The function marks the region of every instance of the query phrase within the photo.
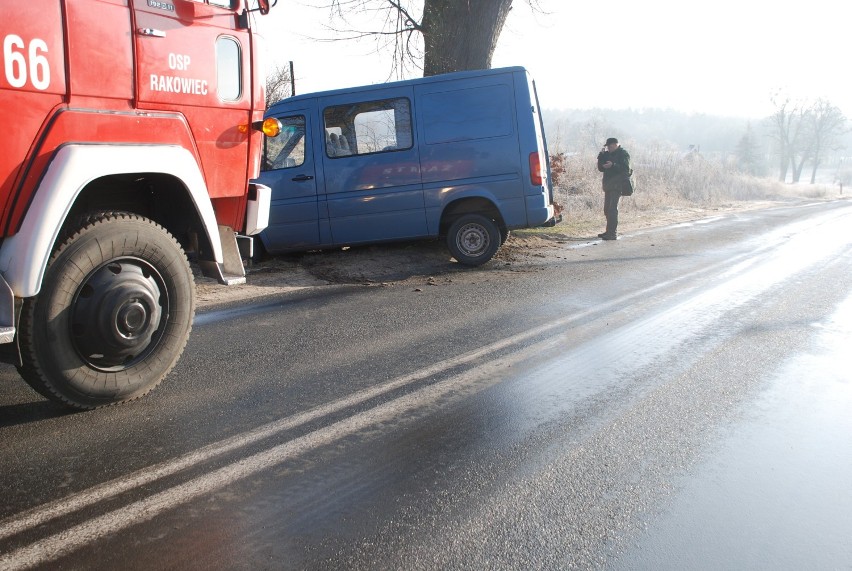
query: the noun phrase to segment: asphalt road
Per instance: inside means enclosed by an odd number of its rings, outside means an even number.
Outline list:
[[[575,243],[509,264],[494,262],[476,270],[454,270],[419,285],[411,281],[383,286],[322,286],[200,313],[184,358],[162,386],[142,401],[106,410],[69,414],[40,399],[6,366],[0,367],[0,569],[590,569],[847,569],[852,567],[852,421],[849,412],[852,401],[852,202],[836,201],[778,207],[634,233],[614,242]]]

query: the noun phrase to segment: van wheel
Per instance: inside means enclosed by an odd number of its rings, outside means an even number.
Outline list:
[[[188,340],[195,309],[195,294],[192,274],[183,249],[164,228],[141,216],[120,212],[102,212],[87,217],[55,251],[48,264],[40,293],[23,301],[19,335],[22,364],[18,369],[22,377],[41,394],[74,408],[89,409],[133,400],[152,390],[175,365]]]
[[[480,214],[467,214],[461,216],[450,226],[447,238],[448,248],[455,259],[462,264],[472,266],[478,266],[490,260],[499,248],[501,244],[501,234],[496,223],[490,219]]]

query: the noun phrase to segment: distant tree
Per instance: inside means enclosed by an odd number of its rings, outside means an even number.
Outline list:
[[[776,110],[768,119],[770,137],[777,143],[779,178],[781,182],[785,181],[790,167],[793,166],[793,182],[798,182],[798,175],[796,170],[797,158],[801,158],[801,165],[806,157],[803,152],[802,133],[804,124],[803,117],[807,113],[803,104],[783,95],[777,94],[770,98]]]
[[[596,114],[579,126],[580,148],[584,148],[587,146],[593,149],[600,149],[607,138],[615,135],[615,130],[600,114]]]
[[[810,145],[810,157],[813,165],[810,183],[815,184],[817,170],[823,158],[823,153],[838,143],[840,136],[846,132],[846,119],[841,110],[824,99],[818,99],[810,108],[807,117],[809,127]]]
[[[285,98],[293,95],[290,67],[289,64],[285,65],[277,65],[274,69],[267,73],[265,85],[266,89],[265,100],[267,108],[273,104]]]
[[[349,26],[349,16],[357,14],[370,14],[375,26],[370,30],[339,28],[333,30],[342,35],[341,40],[375,37],[380,50],[392,50],[394,64],[390,74],[403,77],[413,69],[422,69],[425,76],[456,71],[490,68],[493,54],[507,17],[512,7],[513,0],[331,0],[333,18]],[[539,0],[525,0],[532,9],[540,11]]]
[[[746,127],[746,131],[736,146],[735,153],[737,168],[740,171],[755,176],[761,176],[765,174],[765,163],[763,153],[758,138],[755,134],[749,122]]]
[[[819,99],[812,103],[801,101],[795,102],[788,98],[772,99],[777,111],[769,118],[770,135],[778,144],[779,170],[779,180],[785,181],[788,168],[792,168],[792,183],[799,182],[806,163],[810,162],[813,166],[810,183],[814,183],[817,171],[826,151],[837,145],[842,135],[848,131],[845,129],[846,119],[838,108],[825,99]]]

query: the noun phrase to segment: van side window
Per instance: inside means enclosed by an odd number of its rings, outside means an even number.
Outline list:
[[[410,149],[413,145],[410,103],[405,97],[329,107],[323,111],[326,142],[326,152],[329,157],[340,157]]]
[[[282,129],[278,136],[274,138],[264,137],[264,153],[260,171],[267,171],[301,166],[305,160],[306,134],[305,119],[303,115],[290,116],[278,118],[282,125]]]

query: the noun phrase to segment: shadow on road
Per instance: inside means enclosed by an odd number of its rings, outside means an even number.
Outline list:
[[[75,414],[80,411],[69,409],[51,401],[43,401],[10,405],[0,405],[0,428],[4,428],[19,425]]]

